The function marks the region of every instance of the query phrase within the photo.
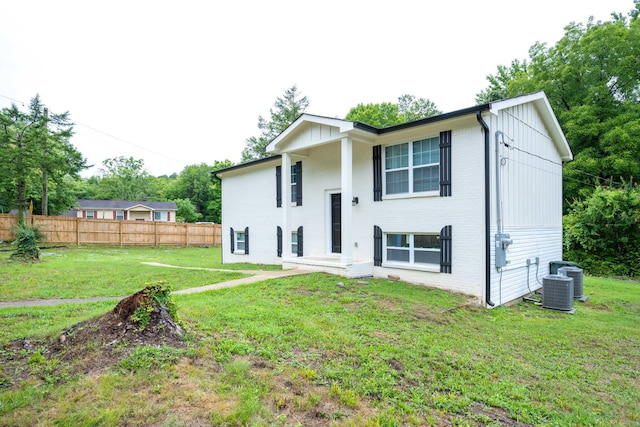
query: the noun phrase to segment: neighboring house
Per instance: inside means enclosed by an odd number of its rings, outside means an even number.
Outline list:
[[[152,221],[160,221],[175,222],[177,207],[175,202],[124,201],[108,200],[78,200],[76,204],[76,208],[66,213],[65,216],[92,219],[127,220]]]
[[[215,171],[222,184],[223,262],[280,263],[284,267],[328,272],[348,277],[396,277],[408,282],[423,284],[478,296],[487,306],[501,305],[541,287],[540,282],[549,271],[549,261],[562,260],[562,164],[573,156],[544,92],[539,92],[380,129],[356,122],[304,114],[266,147],[271,157]]]

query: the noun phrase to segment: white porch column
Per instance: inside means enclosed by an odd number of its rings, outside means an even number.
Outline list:
[[[352,265],[353,261],[353,239],[352,216],[352,200],[353,196],[352,181],[353,172],[352,169],[352,140],[349,138],[342,138],[341,143],[341,231],[342,235],[341,240],[341,263],[347,265]]]
[[[291,174],[291,159],[289,154],[284,153],[280,156],[282,161],[281,168],[281,194],[283,219],[282,224],[282,231],[283,235],[282,242],[283,246],[282,251],[282,259],[294,257],[291,251]]]

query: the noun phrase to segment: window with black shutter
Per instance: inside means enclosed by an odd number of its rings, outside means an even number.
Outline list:
[[[283,234],[281,226],[277,226],[277,257],[282,257],[283,243]]]
[[[281,179],[281,166],[276,166],[276,201],[277,207],[281,207],[282,205],[282,200]]]
[[[446,197],[452,195],[451,182],[451,131],[440,132],[440,196]]]
[[[245,254],[249,254],[249,227],[246,227],[244,231],[244,252]]]
[[[294,166],[295,172],[295,193],[292,192],[292,200],[295,200],[296,206],[302,206],[302,162],[298,161]],[[294,174],[292,174],[292,187],[293,185],[293,180]]]
[[[383,259],[383,233],[380,227],[374,225],[374,266],[381,266]]]
[[[443,227],[440,233],[440,272],[445,273],[452,273],[452,225],[447,226]]]
[[[373,191],[374,201],[382,201],[382,149],[381,145],[373,146]]]
[[[291,180],[290,184],[291,194],[291,202],[298,206],[302,206],[302,162],[298,160],[295,164],[291,165]],[[282,207],[282,170],[281,166],[276,166],[276,203],[277,207]]]
[[[297,230],[297,256],[302,258],[303,254],[303,226],[299,226]]]

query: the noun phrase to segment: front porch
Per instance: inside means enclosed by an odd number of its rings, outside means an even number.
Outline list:
[[[355,260],[350,263],[345,263],[340,254],[323,256],[295,257],[283,258],[282,265],[283,269],[297,269],[309,271],[323,272],[349,278],[369,277],[373,276],[373,269],[374,265],[373,260]]]

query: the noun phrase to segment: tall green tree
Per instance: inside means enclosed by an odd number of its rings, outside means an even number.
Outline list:
[[[523,61],[514,59],[509,67],[502,65],[498,65],[496,74],[485,77],[489,81],[489,86],[476,95],[475,99],[478,104],[483,104],[502,99],[509,98],[514,93],[524,89],[520,88],[516,89],[510,87],[522,80],[528,81],[528,73],[527,75],[528,64],[526,60]]]
[[[414,121],[443,113],[438,108],[434,102],[425,98],[417,98],[413,95],[406,94],[400,96],[398,99],[398,110],[400,115],[400,119],[404,122]]]
[[[412,95],[405,94],[399,97],[397,104],[386,102],[375,104],[359,104],[351,109],[345,118],[347,120],[361,122],[379,128],[387,127],[436,115],[442,113],[433,102],[428,99],[422,98],[417,98]]]
[[[387,102],[374,104],[365,104],[361,103],[351,109],[345,117],[346,120],[355,121],[363,123],[379,128],[395,125],[403,122],[400,116],[398,106],[399,105]]]
[[[216,223],[221,223],[222,217],[221,207],[222,205],[222,189],[220,180],[214,180],[214,190],[212,198],[209,202],[208,207],[208,211],[210,215],[208,221],[212,221]],[[228,160],[222,161],[215,161],[213,167],[213,171],[214,171],[233,166],[232,162]]]
[[[202,214],[197,212],[195,207],[192,202],[188,199],[175,199],[174,201],[177,207],[176,218],[178,222],[182,222],[193,223],[198,221],[202,216]]]
[[[258,120],[258,127],[261,135],[248,138],[245,142],[245,148],[242,153],[242,162],[263,158],[267,156],[266,149],[267,145],[301,115],[305,112],[309,105],[309,101],[307,97],[300,94],[296,85],[294,85],[287,89],[282,97],[278,97],[270,111],[270,119],[268,120],[259,115]]]
[[[534,44],[529,51],[530,60],[525,63],[514,60],[509,68],[499,67],[496,75],[488,76],[489,87],[476,96],[478,101],[487,102],[500,98],[516,96],[538,90],[544,90],[563,129],[574,154],[574,160],[565,167],[565,191],[568,201],[588,197],[593,191],[593,181],[589,176],[629,180],[640,175],[640,67],[637,62],[640,57],[640,1],[635,0],[633,9],[627,16],[612,14],[611,20],[605,22],[588,20],[587,24],[572,23],[565,27],[564,36],[552,47],[539,43]]]
[[[70,142],[73,131],[73,125],[69,118],[69,113],[46,115],[45,108],[37,94],[30,102],[28,112],[23,112],[14,104],[0,112],[0,165],[0,203],[3,211],[13,208],[18,209],[21,218],[33,202],[36,214],[47,211],[53,214],[60,213],[71,208],[74,197],[72,182],[79,179],[78,173],[86,167],[86,161]],[[48,202],[47,209],[42,207],[43,191]]]
[[[210,214],[208,204],[212,200],[215,189],[215,184],[211,174],[213,167],[204,163],[196,165],[189,165],[184,168],[175,180],[170,183],[166,191],[166,197],[170,200],[177,200],[181,199],[188,200],[193,204],[196,213],[201,215],[203,221],[213,221]]]
[[[101,171],[101,175],[96,179],[98,188],[94,194],[96,199],[136,201],[157,200],[157,196],[154,192],[152,186],[153,178],[146,169],[144,165],[144,160],[131,157],[120,156],[104,160],[102,163],[104,167]]]

